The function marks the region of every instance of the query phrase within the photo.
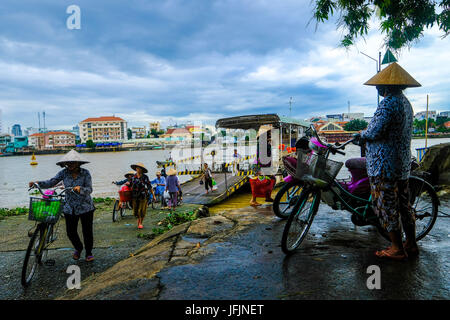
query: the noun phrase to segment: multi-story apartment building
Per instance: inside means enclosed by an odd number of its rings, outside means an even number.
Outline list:
[[[147,133],[146,128],[145,126],[141,127],[133,127],[131,128],[132,134],[132,138],[135,139],[140,139],[145,138],[147,137]]]
[[[39,150],[50,149],[63,149],[73,147],[75,147],[75,141],[76,135],[70,132],[66,131],[52,131],[50,132],[33,134],[29,136],[29,146]]]
[[[35,133],[28,136],[28,142],[29,146],[35,149],[42,150],[45,148],[45,138],[44,133]]]
[[[91,140],[94,142],[107,142],[120,141],[127,140],[127,122],[119,117],[109,116],[105,116],[107,117],[89,118],[84,120],[79,123],[80,137],[81,141],[84,143],[89,140]]]
[[[149,125],[149,130],[151,131],[153,129],[157,131],[160,131],[161,130],[161,126],[159,121],[155,122],[151,122]]]

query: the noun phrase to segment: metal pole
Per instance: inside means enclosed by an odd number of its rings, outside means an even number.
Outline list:
[[[429,97],[427,94],[427,100],[426,115],[426,119],[425,136],[425,148],[427,148],[427,140],[428,124],[428,113],[429,101]]]

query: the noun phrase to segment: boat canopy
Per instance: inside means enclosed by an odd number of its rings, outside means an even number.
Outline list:
[[[275,128],[285,127],[286,125],[290,125],[301,126],[306,128],[309,127],[310,123],[305,121],[287,117],[281,116],[276,115],[278,114],[262,114],[258,115],[249,115],[226,118],[219,119],[216,123],[216,128],[233,129],[241,129],[245,130],[252,129],[257,130],[263,125],[271,125]]]

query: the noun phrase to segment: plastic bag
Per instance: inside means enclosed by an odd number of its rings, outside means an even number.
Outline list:
[[[214,191],[218,189],[216,181],[213,179],[212,180],[212,190]]]
[[[167,191],[164,191],[163,197],[165,198],[163,199],[170,199],[170,196],[169,191],[165,190]]]

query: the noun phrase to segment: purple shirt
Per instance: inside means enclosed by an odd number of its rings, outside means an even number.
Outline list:
[[[166,180],[166,190],[168,190],[170,192],[176,192],[178,191],[179,181],[177,177],[178,176],[172,175],[170,176],[168,176]]]

